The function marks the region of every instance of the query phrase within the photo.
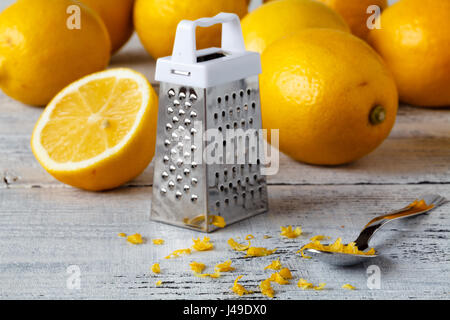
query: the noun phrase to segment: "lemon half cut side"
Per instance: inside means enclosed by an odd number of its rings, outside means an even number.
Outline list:
[[[31,140],[32,150],[36,158],[47,171],[61,182],[80,188],[90,190],[102,190],[114,188],[136,177],[147,167],[153,157],[155,143],[158,99],[154,90],[143,75],[130,69],[121,68],[108,70],[89,75],[69,85],[54,97],[45,109],[35,126]]]

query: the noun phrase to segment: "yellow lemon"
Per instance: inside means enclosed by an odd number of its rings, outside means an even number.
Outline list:
[[[331,28],[346,31],[350,31],[342,17],[330,8],[323,4],[313,0],[279,0],[267,3],[247,15],[242,21],[242,26],[245,43],[248,50],[262,53],[266,47],[275,41],[290,34],[305,28],[319,27],[320,28]]]
[[[61,182],[77,187],[89,190],[101,190],[114,188],[136,177],[147,167],[153,157],[156,133],[157,109],[158,100],[155,92],[144,76],[129,69],[112,69],[92,74],[73,83],[56,95],[43,112],[35,127],[31,140],[31,147],[36,158],[46,170]]]
[[[103,20],[108,30],[111,41],[112,53],[117,52],[130,38],[133,32],[133,10],[134,0],[80,0],[84,3],[96,11]]]
[[[145,48],[153,58],[171,55],[177,27],[178,23],[182,20],[194,20],[205,17],[211,17],[221,12],[232,12],[242,17],[248,12],[246,0],[197,0],[193,1],[179,0],[136,0],[134,11],[134,20],[135,28],[142,43]],[[208,28],[198,28],[197,33],[197,43],[198,49],[220,46],[221,36],[221,30],[220,25]]]
[[[432,0],[403,0],[386,9],[381,16],[381,29],[374,29],[369,35],[369,41],[383,58],[393,73],[398,87],[400,98],[403,102],[415,105],[437,107],[450,105],[450,1]]]
[[[269,129],[279,129],[279,149],[296,160],[312,164],[329,165],[339,165],[359,159],[373,150],[387,137],[395,121],[398,104],[398,98],[395,83],[389,71],[375,51],[365,42],[349,33],[330,29],[317,29],[304,30],[276,42],[267,48],[262,56],[263,72],[260,79],[263,127]]]
[[[379,7],[381,11],[388,7],[388,0],[329,0],[328,0],[317,0],[324,3],[332,8],[340,14],[341,14],[349,26],[353,34],[365,40],[370,30],[367,26],[368,19],[374,14],[373,10],[367,13],[369,6],[375,5]]]
[[[8,95],[24,103],[34,105],[46,105],[54,95],[70,83],[90,73],[102,70],[107,66],[110,56],[110,40],[105,26],[101,19],[95,12],[78,2],[70,0],[20,0],[0,13],[0,87]]]

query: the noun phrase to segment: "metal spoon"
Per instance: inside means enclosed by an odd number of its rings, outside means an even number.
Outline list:
[[[415,216],[429,211],[443,204],[448,201],[444,197],[437,195],[426,195],[418,199],[424,200],[427,206],[432,206],[423,210],[419,210],[413,206],[409,205],[399,210],[372,219],[364,228],[356,240],[354,241],[359,250],[364,251],[369,247],[369,241],[375,233],[377,231],[388,222],[398,219]],[[305,249],[305,254],[323,261],[330,264],[340,266],[349,266],[364,262],[376,257],[379,256],[378,252],[374,255],[365,255],[351,254],[331,252],[313,249]]]

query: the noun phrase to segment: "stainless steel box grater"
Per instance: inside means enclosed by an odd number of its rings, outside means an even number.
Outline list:
[[[213,231],[218,228],[214,222],[217,216],[223,217],[227,225],[267,211],[268,205],[266,178],[261,174],[263,142],[258,77],[262,70],[259,53],[246,51],[238,15],[221,13],[212,18],[205,18],[194,21],[181,21],[178,26],[172,56],[158,59],[156,69],[156,80],[160,82],[159,107],[151,219],[179,226],[207,232]],[[222,48],[211,48],[196,51],[195,31],[197,27],[207,27],[222,23]]]

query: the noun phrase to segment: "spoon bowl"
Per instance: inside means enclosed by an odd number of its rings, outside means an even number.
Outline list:
[[[425,213],[447,202],[445,198],[439,195],[432,194],[430,195],[425,195],[422,197],[403,208],[375,218],[370,221],[364,228],[358,237],[354,242],[359,250],[363,251],[369,248],[369,241],[375,233],[378,230],[387,223],[394,220],[414,216]],[[303,250],[310,256],[329,264],[339,266],[349,266],[365,262],[377,257],[380,255],[376,250],[375,255],[349,254],[350,253],[333,252],[309,248],[308,248]]]
[[[304,249],[306,255],[313,257],[311,258],[316,258],[322,261],[331,265],[340,266],[350,266],[358,264],[363,263],[379,256],[379,254],[371,255],[365,255],[351,254],[335,252],[324,251],[313,249]]]

